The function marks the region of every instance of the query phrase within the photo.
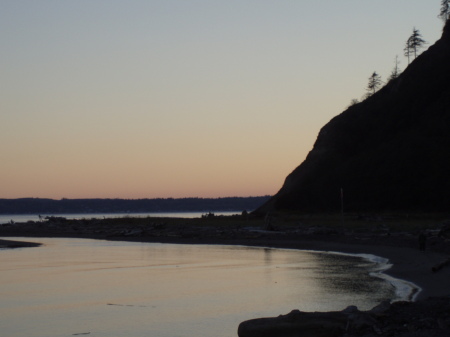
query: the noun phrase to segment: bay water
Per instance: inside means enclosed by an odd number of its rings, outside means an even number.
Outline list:
[[[394,283],[377,276],[385,266],[377,261],[357,256],[297,250],[211,245],[185,245],[104,241],[83,239],[13,238],[22,241],[42,242],[43,246],[34,248],[0,249],[0,318],[1,334],[10,337],[55,337],[88,335],[94,337],[144,337],[236,337],[239,323],[249,319],[286,314],[295,309],[306,311],[320,311],[341,310],[350,305],[355,305],[361,310],[367,310],[385,300],[399,299],[407,295],[408,289],[400,294]]]

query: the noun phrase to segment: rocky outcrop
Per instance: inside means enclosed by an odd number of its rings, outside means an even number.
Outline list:
[[[367,337],[384,336],[411,337],[450,336],[450,302],[448,298],[431,298],[426,300],[417,302],[396,302],[392,304],[384,302],[369,311],[359,311],[356,307],[352,306],[340,312],[314,312],[310,313],[293,310],[291,313],[274,318],[263,318],[246,321],[241,323],[238,328],[238,337],[350,337],[363,336]]]
[[[324,211],[340,211],[341,188],[344,192],[345,210],[350,211],[398,210],[433,211],[449,211],[450,202],[450,110],[450,22],[448,22],[440,39],[412,62],[398,78],[389,82],[379,91],[364,101],[350,107],[332,120],[321,129],[313,148],[303,163],[288,176],[279,192],[255,212],[263,214],[275,210]]]

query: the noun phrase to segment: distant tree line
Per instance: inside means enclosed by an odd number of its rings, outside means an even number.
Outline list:
[[[80,213],[123,213],[172,212],[199,212],[222,211],[252,211],[268,200],[271,196],[261,196],[257,197],[236,197],[214,198],[186,198],[132,199],[63,199],[59,200],[38,198],[0,199],[0,214],[32,214],[41,215]]]
[[[412,33],[407,40],[404,49],[404,56],[407,57],[408,65],[410,64],[411,60],[416,58],[421,50],[427,42],[423,39],[419,30],[414,27]],[[385,83],[382,80],[381,76],[375,71],[374,71],[368,80],[368,84],[366,88],[366,94],[362,97],[362,101],[363,100],[369,97],[379,90]],[[450,18],[450,0],[441,0],[441,5],[440,12],[438,16],[445,24]],[[388,78],[388,82],[389,82],[397,78],[401,73],[399,66],[398,56],[396,56],[394,69],[392,70],[390,75]],[[352,99],[350,105],[351,106],[360,102],[358,99]]]

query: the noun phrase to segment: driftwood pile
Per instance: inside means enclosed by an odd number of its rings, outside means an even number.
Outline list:
[[[351,337],[362,336],[366,337],[385,336],[408,337],[429,337],[433,336],[446,337],[450,336],[450,298],[430,298],[426,300],[415,302],[398,302],[392,303],[384,302],[369,311],[359,311],[354,305],[339,312],[303,312],[295,310],[288,314],[273,318],[260,318],[243,322],[239,325],[238,332],[239,337]]]

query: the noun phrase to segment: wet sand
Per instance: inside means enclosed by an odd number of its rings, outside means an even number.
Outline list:
[[[41,245],[38,243],[30,242],[16,241],[0,239],[0,249],[22,248],[29,247],[37,247]]]

